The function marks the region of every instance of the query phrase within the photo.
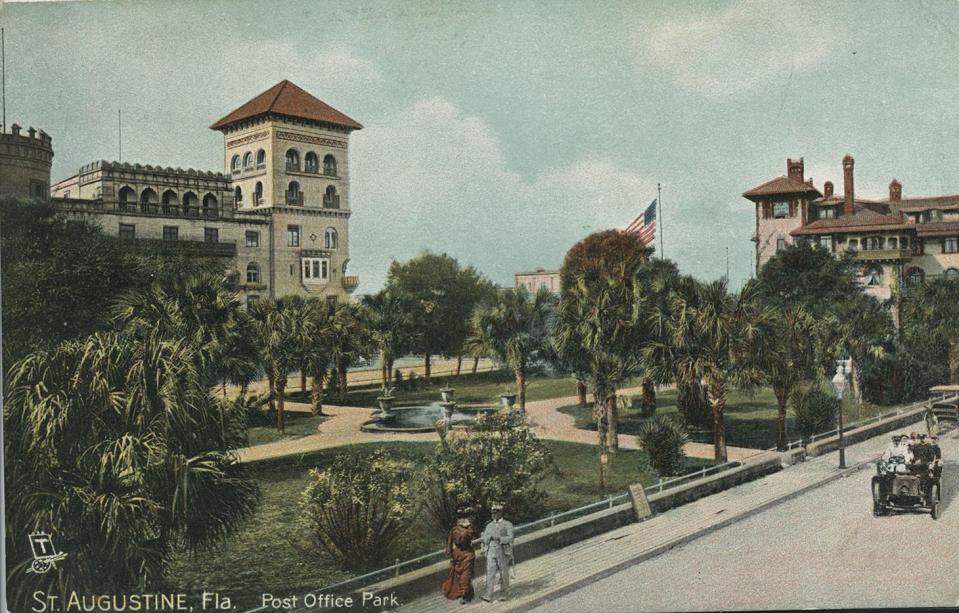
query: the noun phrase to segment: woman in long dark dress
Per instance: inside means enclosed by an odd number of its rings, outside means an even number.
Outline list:
[[[465,604],[473,599],[474,593],[472,583],[475,552],[472,543],[476,536],[466,510],[459,510],[456,524],[451,529],[449,533],[446,551],[451,560],[451,568],[441,588],[446,597],[451,600],[459,598],[461,604]]]

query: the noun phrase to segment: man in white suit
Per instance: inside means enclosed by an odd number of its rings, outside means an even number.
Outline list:
[[[495,589],[499,585],[499,593],[498,600],[502,601],[506,600],[509,583],[509,568],[513,558],[512,548],[513,540],[513,527],[511,523],[503,518],[503,504],[494,503],[491,507],[492,520],[486,526],[481,536],[486,553],[486,567],[485,590],[484,594],[481,598],[488,602],[492,601]]]

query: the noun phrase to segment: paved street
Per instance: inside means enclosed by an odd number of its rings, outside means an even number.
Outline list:
[[[959,442],[951,436],[941,441],[947,462],[944,473],[942,517],[936,522],[927,514],[873,517],[871,511],[870,479],[875,470],[864,469],[601,580],[534,610],[543,612],[600,611],[666,611],[852,607],[922,607],[959,605],[959,583],[956,568],[959,545],[959,501],[956,494],[959,483]]]

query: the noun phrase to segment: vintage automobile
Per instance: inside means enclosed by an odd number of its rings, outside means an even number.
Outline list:
[[[907,464],[901,456],[891,458],[887,463],[880,460],[877,464],[877,474],[872,477],[873,515],[880,516],[894,511],[905,512],[929,512],[933,519],[938,519],[940,514],[939,508],[941,497],[941,468],[933,464]]]

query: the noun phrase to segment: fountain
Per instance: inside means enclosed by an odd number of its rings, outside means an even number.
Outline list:
[[[452,401],[453,388],[445,388],[440,391],[444,400],[429,405],[411,406],[393,406],[394,399],[391,394],[385,394],[377,398],[381,412],[361,426],[361,430],[369,432],[430,432],[436,430],[438,421],[443,422],[444,431],[457,427],[463,427],[472,424],[476,417],[482,414],[496,412],[497,408],[488,406],[466,406],[458,407],[456,402]]]

